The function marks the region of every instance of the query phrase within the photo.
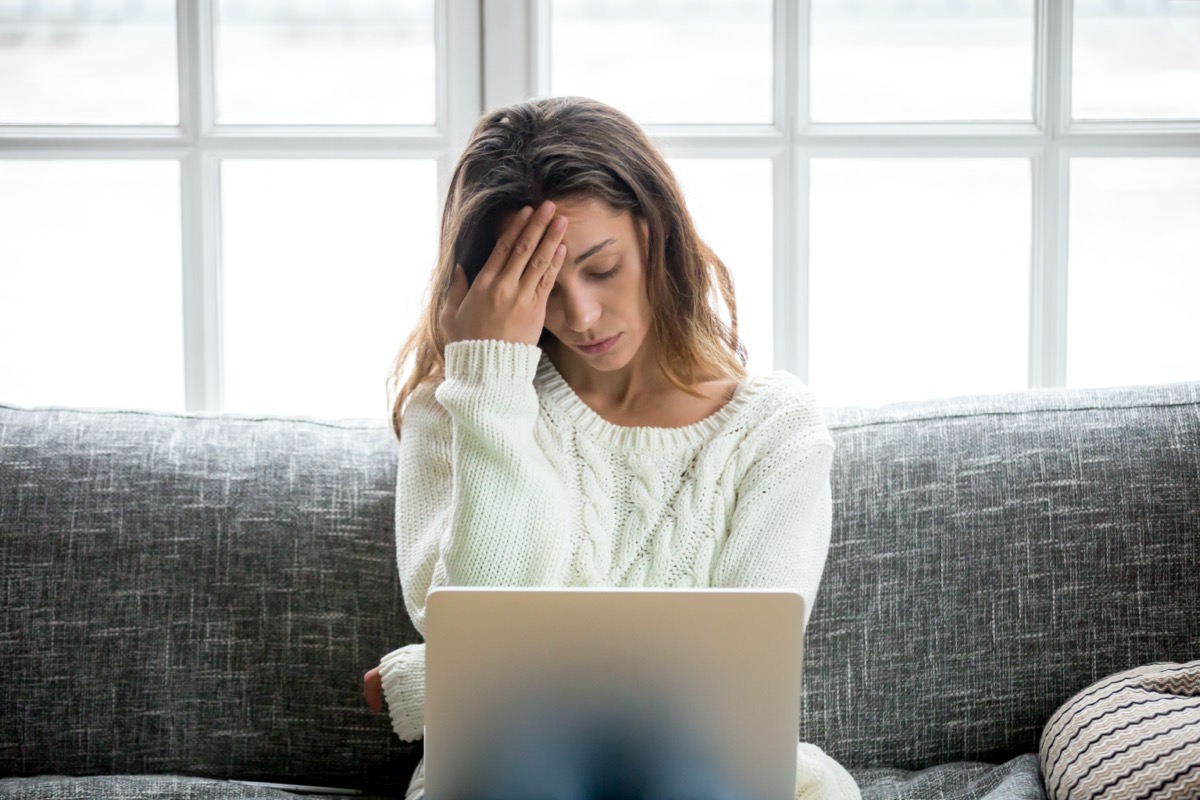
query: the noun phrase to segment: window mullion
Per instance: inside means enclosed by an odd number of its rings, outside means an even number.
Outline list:
[[[528,68],[530,76],[530,96],[538,97],[551,95],[551,68],[553,45],[551,30],[552,13],[550,4],[551,0],[526,0],[530,24],[531,40],[534,44],[530,49]]]
[[[540,52],[549,46],[549,41],[543,41],[541,27],[547,11],[538,0],[482,0],[482,35],[483,69],[482,104],[484,110],[510,105],[541,93],[540,80],[541,63],[548,62],[548,53]]]
[[[1044,2],[1039,5],[1037,23],[1037,66],[1035,70],[1037,106],[1035,116],[1043,133],[1043,146],[1033,165],[1033,202],[1028,384],[1032,389],[1065,386],[1066,358],[1068,196],[1069,168],[1060,143],[1069,119],[1070,87],[1070,3]]]
[[[774,160],[774,282],[773,303],[775,368],[787,370],[807,383],[809,355],[808,210],[808,156],[799,152],[796,139],[797,131],[807,123],[808,13],[806,4],[778,0],[775,4],[775,29],[776,123],[781,129],[784,145]]]
[[[446,145],[437,159],[439,199],[446,196],[453,167],[484,107],[484,83],[483,78],[486,16],[487,4],[438,2],[436,8],[436,33],[438,127],[445,139]]]
[[[213,123],[212,18],[211,0],[196,2],[177,0],[176,6],[181,134],[187,145],[181,161],[181,226],[184,346],[185,408],[192,412],[220,412],[223,406],[223,379],[220,313],[221,295],[220,288],[219,163],[203,151],[203,142]]]

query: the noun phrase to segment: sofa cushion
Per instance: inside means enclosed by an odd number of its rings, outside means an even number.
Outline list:
[[[1044,730],[1039,755],[1050,800],[1089,797],[1155,797],[1164,800],[1184,800],[1200,796],[1200,660],[1184,664],[1165,664],[1142,666],[1105,679],[1076,694],[1053,715]]]
[[[226,781],[171,775],[72,777],[54,775],[36,777],[0,779],[0,800],[294,800],[299,796],[279,789]],[[305,796],[314,800],[337,798],[344,800],[346,795],[311,794]],[[359,795],[356,800],[371,800]]]
[[[385,716],[367,713],[360,696],[362,672],[388,650],[420,640],[405,614],[393,558],[395,444],[385,423],[0,407],[0,634],[6,734],[0,741],[0,775],[158,773],[264,779],[283,774],[305,783],[362,786],[376,779],[402,791],[421,748],[395,741]],[[833,469],[834,527],[826,573],[807,634],[802,739],[818,744],[847,767],[885,766],[917,769],[962,760],[1000,762],[1037,749],[1038,734],[1060,701],[1105,674],[1152,661],[1182,660],[1200,652],[1200,619],[1182,598],[1200,596],[1200,383],[1107,390],[1053,390],[829,411],[837,451]]]
[[[1110,389],[1046,390],[828,411],[836,450],[833,467],[833,536],[825,574],[806,640],[804,711],[801,734],[849,767],[886,766],[914,769],[963,760],[998,763],[1037,750],[1042,727],[1063,700],[1106,674],[1157,661],[1187,661],[1200,653],[1200,620],[1194,599],[1200,597],[1200,383]]]
[[[852,772],[859,784],[863,800],[1044,800],[1045,796],[1036,755],[1027,754],[998,765],[974,762],[961,762],[942,765],[919,771],[908,771],[896,769],[865,769]]]
[[[0,407],[0,660],[4,722],[0,745],[0,776],[127,774],[172,774],[269,780],[281,774],[298,783],[403,789],[421,750],[394,739],[386,715],[369,712],[362,699],[362,675],[389,649],[421,639],[407,619],[396,574],[393,533],[396,444],[385,423]]]

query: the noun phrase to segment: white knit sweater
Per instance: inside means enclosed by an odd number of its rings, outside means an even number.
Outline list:
[[[466,341],[447,346],[445,380],[417,388],[408,403],[401,432],[396,503],[397,560],[406,607],[418,632],[425,633],[425,597],[431,588],[444,585],[494,586],[763,587],[796,589],[804,596],[806,614],[813,607],[829,544],[831,524],[829,472],[834,447],[812,394],[797,379],[783,372],[744,379],[726,406],[702,421],[680,428],[637,428],[612,425],[586,406],[537,347],[498,341]],[[394,731],[406,742],[422,738],[424,721],[424,643],[388,653],[379,666]],[[859,797],[853,779],[818,748],[800,743],[796,798]],[[412,799],[423,792],[423,761],[406,795]]]

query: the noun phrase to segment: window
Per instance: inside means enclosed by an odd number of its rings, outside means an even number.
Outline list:
[[[59,2],[0,0],[0,401],[330,416],[383,416],[390,360],[419,309],[434,256],[438,208],[453,161],[481,110],[541,94],[586,94],[619,106],[649,128],[676,168],[699,228],[734,272],[751,369],[786,368],[808,381],[826,405],[870,404],[948,394],[1199,379],[1200,295],[1200,4],[1187,0],[423,0],[333,3],[242,0]]]
[[[67,3],[44,0],[0,0],[0,399],[6,402],[334,416],[384,416],[387,374],[399,340],[413,322],[434,257],[440,189],[479,112],[479,16],[466,4],[416,0],[376,3],[298,3],[287,0],[115,0]]]
[[[627,109],[659,139],[676,166],[691,202],[720,211],[696,217],[734,273],[753,368],[786,368],[806,379],[826,404],[870,404],[934,396],[1054,387],[1200,379],[1195,317],[1185,309],[1200,306],[1200,240],[1193,232],[1200,217],[1200,3],[1166,0],[811,0],[805,2],[547,0],[531,4],[521,27],[536,57],[528,61],[486,60],[485,98],[493,105],[536,94],[587,93]],[[485,5],[485,43],[515,27]]]

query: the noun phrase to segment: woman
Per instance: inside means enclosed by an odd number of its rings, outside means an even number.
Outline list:
[[[667,163],[647,136],[626,115],[581,97],[527,101],[484,115],[456,167],[442,221],[440,252],[423,318],[396,358],[393,425],[400,442],[396,529],[398,565],[408,613],[423,635],[426,592],[440,585],[683,587],[688,586],[789,588],[801,592],[811,610],[825,561],[831,528],[829,474],[833,445],[811,393],[786,372],[749,378],[744,370],[732,283],[726,267],[698,237]],[[409,742],[422,736],[424,644],[391,652],[365,676],[365,697],[377,711],[386,700],[396,734]],[[796,797],[858,797],[853,779],[818,748],[800,743]],[[423,763],[406,796],[423,794]],[[717,298],[724,302],[731,324],[723,322]]]

